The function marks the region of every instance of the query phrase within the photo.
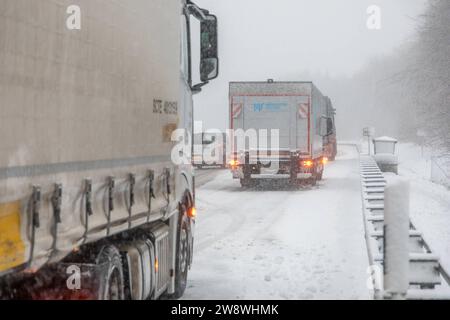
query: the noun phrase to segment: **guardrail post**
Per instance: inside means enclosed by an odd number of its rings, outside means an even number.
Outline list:
[[[385,191],[384,226],[384,289],[386,294],[393,299],[405,299],[409,285],[409,231],[410,227],[409,210],[410,189],[409,182],[400,178],[389,179]]]

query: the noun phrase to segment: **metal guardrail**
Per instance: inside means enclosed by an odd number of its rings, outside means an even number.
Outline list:
[[[384,221],[384,188],[387,183],[383,174],[372,157],[360,155],[363,212],[365,233],[367,247],[370,265],[375,266],[382,271],[384,259],[383,255],[384,237],[383,231]],[[409,276],[410,288],[407,295],[408,299],[450,299],[450,278],[449,274],[439,262],[439,257],[433,254],[433,251],[420,232],[418,232],[414,225],[410,222],[410,239],[409,243],[410,255],[410,272]],[[387,297],[382,287],[382,283],[378,282],[374,282],[374,299],[383,299]],[[446,287],[445,293],[436,289]]]

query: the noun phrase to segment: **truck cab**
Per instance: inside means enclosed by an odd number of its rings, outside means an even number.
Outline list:
[[[336,114],[336,110],[333,106],[330,98],[327,97],[327,111],[328,125],[330,129],[330,134],[324,137],[324,148],[325,156],[331,161],[335,161],[337,154],[337,136],[335,118]]]

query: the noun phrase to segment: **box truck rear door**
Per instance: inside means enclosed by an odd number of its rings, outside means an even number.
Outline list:
[[[292,116],[292,108],[290,107],[291,103],[289,97],[267,96],[249,96],[245,98],[244,111],[244,130],[254,129],[258,131],[261,130],[267,130],[270,136],[271,130],[279,130],[279,148],[289,150],[291,149],[292,142],[292,125],[296,123],[291,122]],[[270,145],[270,140],[267,141]]]

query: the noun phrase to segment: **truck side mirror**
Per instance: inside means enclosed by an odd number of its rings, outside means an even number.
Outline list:
[[[323,116],[320,118],[319,125],[319,135],[322,137],[326,137],[327,135],[327,117]]]
[[[327,136],[329,136],[333,134],[334,132],[334,126],[332,118],[327,118]]]
[[[329,136],[333,134],[333,123],[332,119],[328,117],[322,116],[320,119],[320,127],[319,129],[320,133],[319,135],[323,137],[325,137]]]
[[[216,16],[208,14],[205,19],[201,20],[201,33],[200,37],[201,45],[200,77],[202,82],[207,82],[214,79],[218,77],[219,73],[218,43],[218,24]]]

